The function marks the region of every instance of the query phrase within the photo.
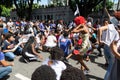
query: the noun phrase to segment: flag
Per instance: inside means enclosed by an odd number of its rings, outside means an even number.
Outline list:
[[[75,16],[78,14],[80,14],[79,9],[77,3],[76,5],[77,9],[76,10],[74,13],[74,17]]]

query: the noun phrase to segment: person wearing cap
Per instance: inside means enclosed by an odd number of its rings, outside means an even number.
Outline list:
[[[89,69],[83,61],[83,55],[86,53],[90,46],[89,36],[89,32],[87,26],[85,25],[86,21],[84,17],[80,16],[79,16],[75,18],[74,21],[76,25],[76,27],[74,28],[72,32],[76,33],[80,33],[83,41],[81,47],[80,51],[79,52],[78,59],[82,66],[81,67],[81,68],[85,68],[83,69],[86,73],[87,71],[88,73]]]

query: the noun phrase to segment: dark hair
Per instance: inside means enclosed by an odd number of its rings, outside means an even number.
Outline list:
[[[104,18],[103,22],[104,24],[107,20],[109,24],[109,21],[110,23],[109,19],[105,18]]]
[[[97,19],[95,23],[98,24],[100,23],[100,19]]]
[[[28,34],[31,33],[29,30],[30,25],[25,25],[24,30],[24,34]]]
[[[66,31],[64,31],[63,34],[64,37],[68,37],[69,33]]]
[[[29,37],[29,39],[25,45],[23,49],[23,52],[27,50],[25,49],[28,49],[28,46],[29,48],[31,44],[35,42],[35,40],[34,36],[30,36],[32,37]]]
[[[38,68],[33,72],[31,80],[56,80],[56,74],[54,70],[49,66],[45,65],[43,65]]]
[[[52,47],[50,51],[51,57],[51,59],[54,60],[62,60],[64,56],[64,54],[63,50],[58,47],[53,47],[53,49]]]
[[[67,69],[63,71],[61,76],[60,80],[86,80],[85,77],[84,73],[79,69],[71,66],[72,67],[67,67]]]
[[[12,36],[14,36],[12,34],[8,33],[5,35],[5,39],[7,39],[7,40]]]

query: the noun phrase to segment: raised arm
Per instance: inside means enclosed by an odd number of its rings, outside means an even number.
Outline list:
[[[75,29],[74,28],[72,32],[79,33],[77,32],[83,31],[83,27],[82,29],[83,25],[79,24],[81,25],[78,25]]]

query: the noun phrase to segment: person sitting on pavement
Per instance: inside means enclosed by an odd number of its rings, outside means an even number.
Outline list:
[[[68,34],[69,35],[67,31],[64,31],[63,35],[64,36],[60,38],[58,43],[60,48],[64,51],[64,57],[67,57],[70,52],[71,47],[72,49],[72,44],[71,39],[68,38]]]
[[[40,48],[42,51],[48,51],[48,53],[50,49],[57,46],[57,39],[54,34],[54,30],[51,30],[50,33],[47,38],[44,45]]]
[[[12,34],[9,33],[5,35],[5,39],[2,46],[2,50],[5,55],[6,59],[12,61],[10,60],[14,60],[16,54],[17,55],[21,55],[22,49],[23,48],[19,47],[21,45],[21,42],[17,44],[15,44],[14,40],[15,40]],[[18,47],[16,47],[17,45]],[[15,50],[15,48],[16,48],[16,49]]]
[[[22,54],[23,57],[25,62],[28,63],[29,61],[38,60],[38,58],[43,59],[42,55],[36,51],[35,47],[36,43],[35,37],[33,36],[31,36],[28,41],[29,42],[25,43],[25,45],[23,49]]]
[[[12,66],[15,64],[12,62],[7,62],[5,59],[5,58],[3,51],[2,53],[0,49],[0,80],[3,80],[8,74],[12,72]]]

